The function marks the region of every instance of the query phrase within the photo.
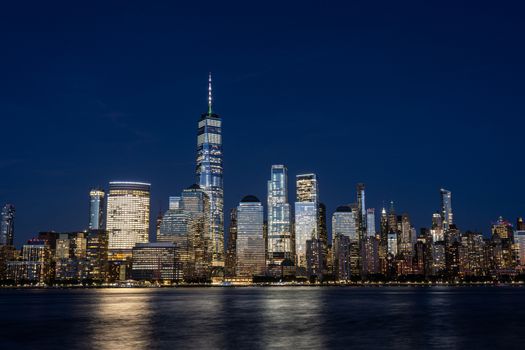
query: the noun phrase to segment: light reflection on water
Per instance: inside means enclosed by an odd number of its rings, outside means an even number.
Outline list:
[[[450,287],[430,288],[358,288],[328,287],[324,288],[298,287],[260,288],[125,289],[43,290],[0,290],[0,349],[54,349],[59,348],[82,349],[171,349],[175,348],[208,349],[212,348],[227,349],[249,348],[258,349],[314,349],[337,348],[365,349],[369,348],[390,349],[491,349],[498,347],[509,349],[521,349],[525,339],[522,321],[525,317],[525,288],[454,288]]]
[[[93,297],[96,303],[93,303],[93,308],[90,328],[92,333],[87,340],[91,342],[90,347],[96,349],[115,349],[123,345],[129,348],[138,349],[149,349],[152,334],[151,323],[151,318],[152,314],[151,305],[152,294],[142,292],[138,290],[124,290],[125,293],[117,289],[112,290],[98,290]]]

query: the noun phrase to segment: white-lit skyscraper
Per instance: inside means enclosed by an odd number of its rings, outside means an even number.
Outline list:
[[[290,212],[290,205],[288,202],[288,185],[287,168],[283,165],[272,165],[270,179],[268,182],[268,223],[267,249],[268,257],[270,263],[279,265],[285,259],[293,259],[292,252]]]
[[[243,197],[237,208],[237,228],[236,251],[236,275],[240,277],[251,277],[265,274],[266,261],[265,254],[264,225],[264,218],[263,207],[259,200],[254,196],[250,196]]]
[[[222,121],[220,117],[212,111],[212,96],[211,75],[210,73],[208,88],[208,111],[202,115],[198,123],[197,142],[196,174],[198,183],[208,196],[210,205],[209,226],[209,239],[212,243],[210,250],[212,254],[212,266],[224,266],[224,207],[223,178],[222,132]]]
[[[147,243],[149,239],[150,199],[150,183],[114,181],[116,182],[110,182],[107,205],[107,221],[106,226],[109,236],[109,249],[112,254],[112,259],[117,260],[131,256],[131,251],[136,243]]]
[[[92,189],[90,192],[90,208],[89,229],[94,230],[103,229],[105,226],[105,192],[101,189]]]

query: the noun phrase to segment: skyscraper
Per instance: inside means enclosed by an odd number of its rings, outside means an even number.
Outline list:
[[[14,227],[15,209],[14,205],[10,204],[6,204],[2,209],[1,215],[0,230],[0,245],[13,245],[14,235]]]
[[[296,189],[297,193],[295,207],[295,250],[297,271],[298,275],[306,275],[307,259],[306,253],[307,249],[307,240],[319,240],[318,229],[318,193],[317,178],[315,174],[302,174],[296,176]]]
[[[272,165],[270,179],[268,182],[268,234],[267,245],[268,259],[270,264],[275,264],[279,265],[285,259],[293,259],[292,252],[290,210],[290,205],[288,202],[288,183],[287,168],[283,165]]]
[[[101,189],[92,189],[90,192],[90,208],[89,229],[94,230],[103,229],[105,226],[105,217],[104,213],[105,207],[105,192]]]
[[[150,198],[150,184],[138,182],[126,182],[117,181],[110,182],[107,207],[107,223],[106,225],[109,236],[109,248],[112,260],[120,260],[131,256],[131,251],[136,243],[145,243],[149,241]]]
[[[263,207],[259,200],[254,196],[249,195],[242,199],[237,208],[237,228],[236,251],[237,266],[236,267],[236,275],[239,277],[251,277],[264,274],[266,265],[265,252],[264,229],[264,224]]]
[[[212,243],[209,226],[210,222],[210,203],[209,198],[205,191],[198,185],[194,184],[183,191],[179,204],[183,211],[189,215],[188,226],[188,243],[189,263],[185,273],[185,279],[191,280],[196,282],[209,280],[211,273],[210,269],[213,257],[212,250]]]
[[[212,95],[211,74],[210,72],[208,84],[208,111],[202,114],[198,124],[196,170],[197,180],[199,185],[209,197],[210,206],[209,227],[209,238],[212,243],[211,249],[212,253],[212,266],[224,266],[224,234],[223,189],[223,167],[221,118],[212,111]]]
[[[375,209],[373,208],[369,208],[366,210],[367,216],[367,236],[370,237],[375,237],[376,233],[375,218]]]
[[[443,229],[446,232],[453,223],[453,215],[451,201],[451,191],[445,189],[441,189],[440,191],[441,197],[441,210]]]
[[[358,225],[358,217],[359,215],[357,206],[356,204],[345,206],[339,206],[332,216],[332,235],[334,251],[334,265],[335,273],[338,279],[346,280],[359,275],[359,248]]]
[[[358,183],[356,187],[357,197],[357,204],[359,212],[359,216],[358,220],[359,226],[359,238],[361,239],[365,237],[366,235],[367,215],[365,201],[365,187],[364,183]]]

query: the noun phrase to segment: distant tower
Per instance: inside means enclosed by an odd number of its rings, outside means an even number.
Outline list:
[[[451,201],[451,191],[445,189],[441,189],[440,191],[441,197],[441,210],[443,229],[445,231],[449,230],[450,226],[454,223],[453,220],[453,215]]]
[[[366,234],[367,216],[365,201],[365,185],[362,183],[358,183],[356,187],[357,197],[357,202],[359,213],[359,228],[360,230],[359,235],[360,239],[364,238]]]
[[[6,204],[2,209],[1,215],[0,232],[0,245],[5,245],[12,246],[14,238],[14,227],[15,209],[14,205],[10,204]]]
[[[90,192],[90,206],[89,229],[92,230],[96,230],[105,228],[105,194],[104,190],[100,189],[92,189]]]
[[[375,237],[376,233],[375,218],[375,209],[373,208],[369,208],[366,210],[367,216],[367,236],[370,237]]]
[[[107,211],[107,222],[106,226],[109,236],[109,249],[113,260],[120,260],[131,256],[131,251],[136,243],[147,243],[149,239],[150,199],[150,184],[138,182],[126,182],[117,181],[109,183],[109,189]]]
[[[208,81],[208,111],[202,115],[198,123],[197,144],[196,172],[198,184],[208,196],[210,204],[209,227],[209,232],[208,236],[212,243],[211,250],[213,266],[224,266],[224,222],[223,199],[224,195],[223,190],[223,166],[222,143],[222,121],[220,117],[212,111],[212,95],[211,72]]]
[[[236,275],[240,277],[251,277],[259,275],[264,275],[266,266],[264,232],[264,222],[263,207],[260,201],[254,196],[249,195],[242,199],[237,208],[237,219],[236,260],[237,260],[236,269]]]
[[[272,165],[271,170],[270,179],[268,182],[268,231],[267,248],[269,263],[281,265],[279,264],[285,259],[293,259],[292,253],[291,230],[290,205],[288,202],[288,183],[287,168],[283,165]]]

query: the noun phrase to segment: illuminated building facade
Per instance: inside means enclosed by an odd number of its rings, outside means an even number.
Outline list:
[[[249,195],[242,199],[237,208],[237,228],[236,251],[236,257],[237,261],[236,268],[236,277],[250,277],[264,275],[266,266],[264,232],[264,218],[263,207],[259,200],[254,196]]]
[[[15,208],[13,204],[7,204],[3,206],[1,214],[0,231],[0,245],[13,245],[14,235],[14,228]]]
[[[367,236],[370,237],[375,237],[376,235],[375,213],[375,208],[369,208],[366,210],[367,224],[366,228],[367,232]]]
[[[359,275],[359,258],[360,252],[358,228],[358,220],[359,212],[356,204],[345,206],[339,206],[332,216],[332,232],[334,252],[334,261],[335,273],[338,279],[348,279]]]
[[[90,208],[89,227],[90,231],[92,229],[96,230],[105,228],[105,207],[106,209],[105,200],[105,192],[101,189],[92,189],[90,192]]]
[[[180,205],[184,212],[189,215],[188,228],[188,245],[189,263],[185,269],[185,279],[192,281],[202,281],[210,279],[213,256],[212,238],[209,234],[210,214],[210,203],[209,198],[205,191],[198,185],[194,184],[183,191],[181,196]]]
[[[197,144],[196,172],[199,186],[205,191],[209,198],[210,206],[209,224],[207,225],[209,229],[208,238],[211,242],[210,249],[212,256],[212,266],[224,266],[224,241],[223,176],[222,132],[222,121],[220,117],[212,111],[212,100],[211,73],[209,77],[208,98],[208,111],[202,115],[198,123]]]
[[[107,230],[98,229],[100,230],[89,230],[87,235],[86,250],[86,254],[87,278],[89,282],[100,284],[108,281],[109,276],[108,253],[108,248],[109,240]]]
[[[306,275],[306,270],[308,266],[307,255],[307,241],[315,240],[319,240],[318,207],[318,193],[317,176],[314,174],[302,174],[296,176],[296,189],[297,193],[295,205],[295,259],[298,275]]]
[[[438,213],[434,213],[432,217],[432,221],[431,232],[433,242],[444,241],[443,222],[442,216]]]
[[[454,224],[453,220],[453,216],[451,200],[451,191],[445,189],[441,189],[440,191],[441,197],[441,211],[443,230],[446,231],[449,229],[450,225]]]
[[[174,281],[182,281],[183,277],[182,271],[178,265],[176,250],[177,248],[174,243],[164,242],[158,242],[156,243],[140,243],[136,244],[132,251],[132,276],[134,280],[140,280],[170,283]]]
[[[267,218],[268,226],[267,247],[268,259],[268,263],[273,264],[280,265],[284,259],[293,259],[292,248],[291,218],[290,205],[288,202],[288,184],[287,168],[283,165],[272,165],[271,170],[270,179],[268,182],[268,220]]]
[[[521,268],[525,267],[525,230],[517,230],[514,235],[515,239],[515,243],[517,246],[517,251],[518,263],[523,267]]]
[[[109,249],[111,259],[116,260],[124,259],[131,256],[131,251],[136,243],[145,243],[149,241],[150,200],[150,184],[138,182],[110,182],[107,207],[107,222],[106,226],[109,236]]]
[[[366,235],[367,216],[365,200],[365,185],[362,183],[358,183],[356,187],[357,199],[357,205],[359,213],[358,221],[359,227],[359,239],[362,240]]]
[[[230,221],[229,232],[228,245],[225,262],[225,277],[234,277],[235,275],[236,264],[237,260],[236,256],[237,238],[237,208],[232,208],[230,214]]]
[[[55,266],[55,279],[59,281],[75,281],[77,283],[85,278],[86,268],[86,255],[87,241],[85,232],[73,232],[71,233],[59,233],[56,242],[56,246],[54,250]]]

